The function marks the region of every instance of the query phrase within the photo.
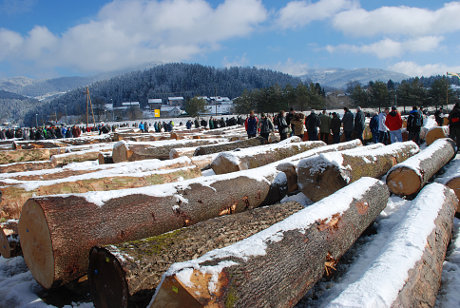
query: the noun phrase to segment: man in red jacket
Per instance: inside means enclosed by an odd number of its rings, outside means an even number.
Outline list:
[[[398,142],[402,142],[402,134],[401,130],[402,126],[402,121],[400,113],[397,110],[396,106],[392,106],[392,110],[387,116],[385,122],[386,127],[387,126],[389,130],[391,143]]]

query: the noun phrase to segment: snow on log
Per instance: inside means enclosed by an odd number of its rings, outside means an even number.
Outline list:
[[[426,144],[429,146],[430,145],[436,140],[438,139],[445,138],[449,137],[449,128],[448,126],[444,126],[440,127],[439,125],[428,130],[425,137]]]
[[[50,160],[47,160],[43,161],[20,162],[0,165],[0,173],[11,173],[29,171],[41,170],[46,169],[50,169],[55,167]]]
[[[297,172],[299,189],[311,200],[317,201],[331,194],[345,186],[365,176],[379,178],[386,174],[394,165],[405,160],[411,156],[419,152],[419,148],[413,141],[401,143],[396,143],[376,149],[368,149],[367,147],[338,152],[326,153],[303,160],[298,164]]]
[[[17,150],[12,150],[0,151],[0,164],[7,164],[19,162],[32,161],[40,161],[49,160],[51,156],[51,153],[49,149],[21,149]]]
[[[163,135],[164,134],[158,133],[154,134],[146,133],[131,133],[115,132],[112,139],[115,141],[119,141],[123,140],[128,141],[142,142],[155,141],[159,141]]]
[[[129,142],[121,141],[115,144],[113,148],[112,156],[115,163],[127,161],[132,161],[150,159],[169,159],[169,154],[171,149],[181,147],[191,147],[208,144],[223,142],[225,139],[197,139],[193,140],[183,140],[173,141],[169,140],[152,142]]]
[[[20,248],[19,239],[17,225],[17,220],[9,220],[0,224],[0,256],[6,258],[10,258],[22,255],[21,246]]]
[[[200,146],[195,150],[194,156],[206,155],[216,153],[233,150],[239,148],[246,148],[260,145],[264,144],[264,140],[261,136],[256,138],[252,138],[243,140],[239,140],[235,141],[212,145],[208,145]],[[302,141],[297,136],[298,142]],[[296,141],[291,141],[294,142]]]
[[[110,152],[99,152],[98,155],[98,161],[99,165],[108,164],[113,164],[114,162],[113,163],[112,151],[108,151]]]
[[[62,142],[58,140],[40,140],[34,141],[29,140],[25,141],[15,141],[13,144],[14,149],[18,150],[21,149],[38,149],[51,148],[62,147],[66,147],[69,145],[66,143]]]
[[[398,195],[410,196],[418,192],[428,181],[432,177],[455,156],[455,144],[450,138],[445,138],[443,139],[439,139],[418,154],[403,162],[391,168],[387,176],[386,181],[391,192]]]
[[[455,194],[460,201],[460,159],[453,159],[446,167],[446,169],[443,175],[435,179],[436,182],[443,184],[454,190]],[[457,214],[460,214],[460,204],[458,208],[457,206]]]
[[[195,152],[196,148],[197,147],[187,147],[183,148],[172,148],[169,154],[169,158],[172,159],[185,156],[186,157],[192,157]]]
[[[77,162],[89,161],[94,160],[98,160],[99,155],[100,151],[104,151],[105,150],[97,149],[89,149],[91,150],[87,150],[62,154],[56,155],[51,156],[51,163],[55,166],[63,166],[70,163]],[[112,149],[106,149],[106,151],[110,151]]]
[[[255,168],[295,155],[308,150],[327,145],[322,141],[296,142],[291,142],[291,138],[275,144],[257,146],[239,150],[239,149],[229,152],[223,152],[218,154],[211,164],[211,167],[216,174],[222,174]]]
[[[324,307],[433,307],[435,303],[441,281],[442,267],[446,252],[451,236],[453,221],[453,216],[458,203],[455,193],[444,185],[435,183],[426,186],[411,203],[403,218],[392,228],[390,235],[383,239],[379,244],[381,248],[375,256],[366,259],[365,271],[351,277],[348,286],[334,298],[321,306]]]
[[[114,245],[93,248],[90,253],[88,275],[93,301],[96,307],[128,307],[128,302],[142,302],[143,306],[147,305],[161,279],[162,274],[175,262],[185,261],[199,257],[209,251],[230,245],[257,233],[303,209],[303,206],[295,202],[288,202],[254,209],[232,215],[227,215],[204,221],[188,227],[145,239]]]
[[[221,249],[214,250],[195,260],[173,264],[165,274],[149,307],[190,307],[194,306],[239,307],[293,307],[325,272],[332,269],[337,261],[375,219],[387,204],[389,193],[385,184],[380,181],[369,178],[363,178],[332,195],[294,214],[282,221],[244,240]]]
[[[181,167],[183,168],[165,170],[143,171],[137,172],[134,170],[126,170],[126,173],[120,168],[114,168],[98,171],[92,173],[73,176],[57,180],[39,181],[28,182],[22,181],[9,181],[18,184],[0,187],[2,198],[0,204],[0,217],[15,218],[19,218],[23,206],[28,199],[34,196],[54,195],[68,193],[84,193],[90,191],[97,191],[114,190],[141,187],[158,184],[174,182],[185,179],[195,178],[201,176],[201,170],[194,166]]]

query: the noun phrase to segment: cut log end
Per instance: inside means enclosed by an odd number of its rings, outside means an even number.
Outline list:
[[[40,205],[33,200],[29,200],[24,206],[18,226],[18,230],[22,245],[22,250],[24,255],[24,259],[30,271],[39,284],[46,288],[51,288],[54,281],[54,260],[52,244],[49,230],[46,221],[46,217]]]
[[[460,200],[460,177],[456,177],[446,183],[446,187],[447,186],[452,189],[453,189],[458,199]],[[456,212],[458,214],[460,214],[460,202],[457,207]]]
[[[90,288],[95,291],[93,293],[92,291],[93,301],[96,307],[128,307],[128,302],[129,292],[126,280],[119,277],[124,277],[125,273],[117,259],[105,249],[100,247],[94,247],[90,252],[88,273],[90,284]]]
[[[5,258],[10,258],[22,255],[21,246],[20,248],[19,238],[17,230],[17,221],[8,221],[10,222],[0,224],[0,255]]]
[[[422,186],[422,182],[420,178],[414,170],[404,167],[394,169],[394,170],[388,174],[386,181],[389,188],[391,192],[397,195],[405,195],[409,196],[414,194],[418,192]]]

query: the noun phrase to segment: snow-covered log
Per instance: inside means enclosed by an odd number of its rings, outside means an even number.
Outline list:
[[[308,150],[327,145],[321,141],[297,142],[291,142],[290,138],[285,141],[269,145],[264,145],[228,152],[222,152],[215,158],[211,164],[211,167],[216,174],[222,174],[255,168],[295,155]]]
[[[63,166],[70,163],[77,162],[89,161],[94,160],[98,160],[99,154],[104,149],[100,149],[96,148],[96,149],[85,150],[83,151],[73,152],[51,156],[51,162],[55,167],[58,166]],[[106,151],[110,151],[112,149],[106,149]]]
[[[380,148],[372,149],[362,148],[339,152],[326,153],[303,160],[299,163],[297,171],[299,189],[312,201],[317,201],[331,194],[352,182],[366,176],[375,178],[379,178],[386,174],[393,166],[419,152],[419,148],[415,143],[411,142],[396,143]]]
[[[17,162],[36,161],[40,161],[49,160],[51,156],[51,150],[43,148],[45,149],[26,149],[12,150],[0,151],[0,164],[8,164]]]
[[[432,144],[435,140],[449,137],[449,127],[447,126],[437,126],[428,130],[428,132],[426,134],[425,139],[426,143],[428,146]]]
[[[435,179],[436,182],[441,183],[445,185],[454,190],[455,194],[460,201],[460,159],[454,159],[447,165],[444,174],[441,176]],[[457,214],[460,214],[460,204],[458,208],[457,206]]]
[[[172,159],[185,156],[186,157],[192,157],[196,149],[196,147],[187,147],[183,148],[172,148],[169,154],[169,158]]]
[[[90,254],[88,275],[93,301],[96,307],[128,307],[128,302],[134,301],[138,303],[143,300],[145,306],[151,298],[155,289],[160,282],[162,274],[175,262],[185,261],[199,257],[209,251],[230,245],[259,232],[297,212],[305,207],[295,202],[288,202],[254,209],[232,215],[227,215],[204,221],[188,227],[145,239],[114,245],[93,248]]]
[[[216,153],[233,150],[239,148],[246,148],[260,145],[264,144],[264,140],[261,136],[256,138],[253,138],[218,144],[214,145],[210,145],[200,146],[195,150],[194,156],[204,155]],[[298,142],[302,141],[297,136]],[[291,141],[294,142],[296,141]]]
[[[38,149],[51,148],[62,147],[66,147],[69,145],[68,144],[58,140],[41,140],[33,141],[29,140],[27,141],[15,141],[13,144],[14,149],[18,150],[21,149]]]
[[[129,142],[121,141],[115,144],[113,148],[112,156],[115,163],[127,161],[132,161],[150,159],[169,159],[169,154],[172,148],[187,147],[191,147],[208,144],[223,142],[225,139],[200,139],[196,140],[161,141],[151,142]]]
[[[34,196],[39,196],[54,195],[68,193],[82,193],[90,191],[97,191],[114,190],[141,187],[158,184],[174,182],[179,180],[195,178],[201,176],[201,170],[194,166],[189,166],[181,168],[166,170],[158,170],[135,173],[124,173],[119,168],[97,171],[92,173],[73,176],[57,180],[39,181],[28,182],[24,181],[9,181],[18,184],[0,187],[1,198],[0,209],[0,217],[14,218],[18,219],[23,206],[28,199]]]
[[[244,240],[221,249],[214,250],[195,260],[173,264],[165,274],[149,307],[190,307],[194,306],[237,307],[292,307],[325,272],[333,269],[336,262],[375,219],[387,204],[389,193],[385,184],[378,180],[367,178],[363,178],[327,198],[294,214],[282,221]]]
[[[47,160],[43,161],[39,161],[21,162],[12,163],[0,165],[0,173],[11,173],[28,171],[32,171],[46,169],[54,168],[55,167],[52,163],[51,160]]]
[[[160,140],[162,136],[166,136],[166,135],[159,133],[154,134],[146,133],[131,133],[117,132],[113,134],[113,138],[111,138],[115,141],[121,141],[123,140],[128,141],[143,142],[154,141],[158,141]]]
[[[21,246],[20,248],[19,239],[17,225],[17,220],[9,220],[0,224],[0,256],[6,258],[10,258],[22,255]]]
[[[107,164],[111,164],[115,162],[113,162],[112,151],[108,151],[110,152],[99,152],[98,155],[98,162],[100,165]]]
[[[451,236],[453,217],[458,201],[453,191],[441,184],[435,183],[426,186],[411,203],[403,218],[393,228],[391,234],[380,243],[382,249],[372,259],[366,258],[366,270],[350,279],[349,285],[337,296],[321,306],[323,307],[434,307],[441,280],[442,267],[446,252]]]
[[[410,196],[416,193],[445,165],[455,156],[455,144],[450,138],[445,138],[443,139],[439,139],[418,154],[403,162],[393,167],[388,173],[386,180],[388,186],[391,192],[398,195]]]

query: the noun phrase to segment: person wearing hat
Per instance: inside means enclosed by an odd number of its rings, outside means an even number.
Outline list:
[[[268,117],[267,117],[265,113],[261,113],[261,119],[259,123],[259,126],[260,136],[264,138],[267,143],[268,141],[268,139],[270,134],[274,129],[274,125],[270,118]]]
[[[402,121],[400,113],[397,110],[396,106],[392,106],[392,110],[387,116],[385,122],[386,127],[388,127],[390,135],[390,139],[391,143],[400,142],[402,142],[402,134],[401,130],[402,126]]]
[[[329,139],[331,124],[331,117],[326,113],[326,109],[324,109],[319,117],[320,119],[320,132],[321,140],[325,142],[327,144],[329,144]]]

